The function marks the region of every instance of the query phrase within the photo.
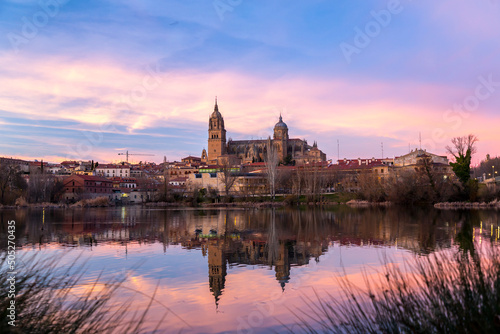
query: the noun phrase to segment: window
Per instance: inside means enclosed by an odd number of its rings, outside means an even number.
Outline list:
[[[217,177],[217,173],[210,173],[210,177],[212,178],[216,178]]]
[[[202,174],[195,174],[195,178],[198,178],[196,179],[201,178],[202,178]]]

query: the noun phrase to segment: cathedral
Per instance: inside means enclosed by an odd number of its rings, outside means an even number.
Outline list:
[[[288,129],[280,114],[278,123],[275,124],[273,136],[262,140],[232,140],[226,141],[226,131],[222,115],[219,110],[216,98],[214,110],[209,119],[208,140],[208,150],[203,149],[202,156],[202,161],[206,163],[215,164],[220,164],[223,159],[231,160],[231,164],[238,164],[264,161],[267,153],[267,149],[270,145],[274,145],[280,161],[284,163],[294,163],[299,165],[309,163],[326,161],[326,154],[319,150],[316,142],[311,146],[304,140],[296,138],[289,138]]]

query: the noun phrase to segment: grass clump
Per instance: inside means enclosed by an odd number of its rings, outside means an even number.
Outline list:
[[[392,266],[386,266],[378,281],[373,282],[365,275],[365,289],[358,289],[345,278],[339,280],[344,292],[345,301],[341,301],[331,296],[325,299],[317,296],[317,300],[308,300],[308,310],[295,314],[299,320],[298,325],[304,333],[422,333],[500,333],[500,255],[498,249],[493,247],[485,251],[468,252],[447,250],[424,257],[417,257],[404,271]]]
[[[119,277],[107,282],[102,282],[100,277],[92,284],[82,284],[84,270],[72,266],[63,270],[58,269],[59,259],[43,259],[35,255],[30,256],[24,255],[16,261],[15,285],[16,289],[15,304],[16,316],[15,327],[8,324],[9,307],[12,299],[8,295],[8,288],[3,289],[0,293],[0,333],[138,333],[144,331],[144,318],[149,309],[138,312],[132,312],[128,305],[132,305],[132,299],[120,305],[112,304],[111,299],[124,282],[126,275]],[[0,280],[5,283],[9,277],[6,252],[0,254]]]

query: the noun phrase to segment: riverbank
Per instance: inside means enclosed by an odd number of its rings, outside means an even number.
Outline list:
[[[463,209],[500,209],[500,201],[496,200],[488,203],[484,202],[446,202],[438,203],[434,204],[434,207],[438,209],[446,209],[450,210]]]
[[[182,200],[170,202],[154,202],[127,204],[117,204],[106,197],[101,197],[93,199],[84,199],[72,204],[64,203],[28,203],[23,199],[18,199],[15,205],[0,205],[0,210],[5,209],[36,208],[34,209],[47,208],[80,208],[101,207],[130,206],[143,205],[147,207],[189,208],[222,208],[226,207],[233,208],[275,208],[300,205],[317,206],[337,205],[351,203],[350,205],[356,205],[353,201],[355,195],[352,193],[330,193],[317,196],[317,200],[313,201],[305,195],[298,197],[294,195],[277,195],[273,201],[270,196],[238,198],[232,198],[226,203],[222,197],[218,203],[214,203],[212,199],[202,198],[195,202],[191,199],[185,198]]]
[[[347,205],[353,207],[374,207],[372,206],[385,207],[390,206],[394,203],[390,202],[386,201],[387,202],[372,202],[364,200],[354,200],[354,199],[344,203]]]

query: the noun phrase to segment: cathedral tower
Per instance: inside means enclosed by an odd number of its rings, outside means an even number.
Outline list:
[[[273,140],[278,152],[278,156],[281,161],[282,161],[286,158],[287,154],[288,140],[289,138],[288,133],[288,129],[287,124],[283,122],[281,114],[280,113],[279,122],[275,124],[274,131]]]
[[[226,131],[224,125],[224,121],[222,116],[218,109],[217,97],[215,101],[214,111],[211,115],[209,120],[209,124],[208,151],[208,161],[213,162],[220,156],[226,154]]]
[[[209,284],[210,290],[215,298],[215,303],[218,308],[218,302],[222,294],[222,292],[225,286],[225,281],[227,273],[225,251],[225,247],[224,241],[220,240],[210,240],[208,246],[208,254],[209,276]]]

